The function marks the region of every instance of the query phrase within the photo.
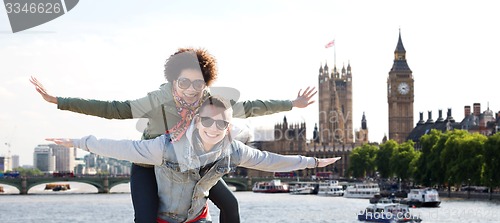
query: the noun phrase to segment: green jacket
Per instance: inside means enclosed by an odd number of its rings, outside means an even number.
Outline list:
[[[67,110],[75,112],[110,119],[121,119],[148,118],[148,123],[143,134],[143,139],[152,139],[166,132],[164,118],[162,111],[162,105],[165,110],[166,123],[169,129],[180,121],[181,118],[177,112],[172,95],[172,87],[171,83],[161,84],[160,89],[148,93],[145,97],[134,100],[120,101],[108,101],[92,100],[77,98],[68,98],[58,97],[58,109],[63,110]],[[251,101],[237,102],[233,107],[233,117],[240,118],[254,117],[292,110],[292,102],[289,100],[255,100]]]

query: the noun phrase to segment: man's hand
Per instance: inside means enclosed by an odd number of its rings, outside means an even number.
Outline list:
[[[55,143],[58,145],[61,145],[65,147],[70,148],[74,147],[72,140],[67,138],[46,138],[45,140],[54,142]]]
[[[333,158],[324,158],[318,159],[318,167],[324,167],[328,165],[330,165],[341,159],[341,157],[335,157]]]

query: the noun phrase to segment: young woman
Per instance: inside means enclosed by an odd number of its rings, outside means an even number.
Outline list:
[[[155,165],[155,170],[158,187],[158,193],[160,202],[157,222],[164,223],[193,222],[211,222],[207,204],[207,196],[210,190],[222,177],[238,166],[272,172],[282,172],[308,168],[324,167],[337,161],[340,157],[324,159],[294,155],[281,155],[255,149],[231,138],[229,127],[233,116],[230,102],[218,96],[210,96],[202,105],[192,124],[182,138],[173,143],[169,134],[164,134],[154,139],[141,141],[123,140],[97,139],[93,136],[89,136],[78,139],[49,138],[48,140],[67,147],[77,147],[96,154],[134,162]]]
[[[36,89],[47,102],[57,104],[57,109],[66,110],[111,119],[148,118],[148,124],[143,133],[142,139],[153,139],[163,134],[168,130],[173,141],[179,140],[184,134],[203,100],[209,95],[208,88],[217,78],[216,59],[204,49],[182,48],[177,52],[168,58],[164,66],[164,72],[167,83],[161,85],[160,89],[149,93],[143,98],[125,101],[109,101],[89,100],[78,98],[71,98],[55,97],[49,94],[43,86],[37,79],[32,77],[31,83],[35,85]],[[157,186],[154,169],[150,166],[136,162],[132,164],[131,183],[131,193],[135,215],[135,222],[144,223],[150,223],[156,220],[158,203]],[[315,88],[307,88],[302,94],[300,90],[295,100],[273,100],[265,101],[259,100],[242,102],[235,105],[234,116],[240,118],[252,117],[290,110],[294,107],[303,108],[314,102],[310,100],[316,93]],[[222,180],[210,190],[210,198],[221,211],[220,222],[236,223],[240,222],[239,215],[238,202]]]

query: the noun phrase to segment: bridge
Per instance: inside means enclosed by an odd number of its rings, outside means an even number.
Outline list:
[[[28,177],[6,178],[0,178],[0,184],[10,185],[18,189],[22,195],[28,194],[28,192],[32,187],[43,184],[66,181],[69,182],[77,182],[86,183],[92,185],[98,189],[98,193],[109,193],[110,189],[115,186],[119,184],[126,183],[130,182],[130,178],[127,176],[122,177],[102,176],[62,177],[54,177]]]
[[[17,188],[20,192],[20,194],[28,194],[28,191],[33,187],[38,185],[59,182],[75,182],[86,183],[92,185],[98,189],[98,193],[109,193],[111,188],[117,185],[130,182],[130,178],[127,176],[122,177],[102,176],[87,176],[65,177],[29,177],[7,178],[0,178],[0,184],[10,185]],[[264,178],[256,177],[252,178],[244,177],[224,177],[223,179],[227,184],[235,187],[237,191],[250,191],[255,182],[266,181],[274,179],[279,179],[283,182],[295,181],[297,178]]]

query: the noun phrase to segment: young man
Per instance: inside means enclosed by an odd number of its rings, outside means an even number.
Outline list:
[[[210,96],[202,104],[197,115],[184,136],[179,140],[173,143],[169,134],[162,135],[154,139],[141,141],[97,139],[93,136],[88,136],[81,139],[68,139],[52,138],[48,140],[67,147],[77,147],[101,155],[129,161],[154,165],[158,187],[158,192],[160,203],[157,222],[166,223],[193,222],[212,222],[208,213],[207,199],[209,191],[224,175],[232,171],[237,166],[273,172],[282,172],[308,168],[324,167],[338,161],[340,157],[324,159],[300,156],[286,156],[258,150],[232,139],[229,129],[233,113],[230,102],[219,96]]]

